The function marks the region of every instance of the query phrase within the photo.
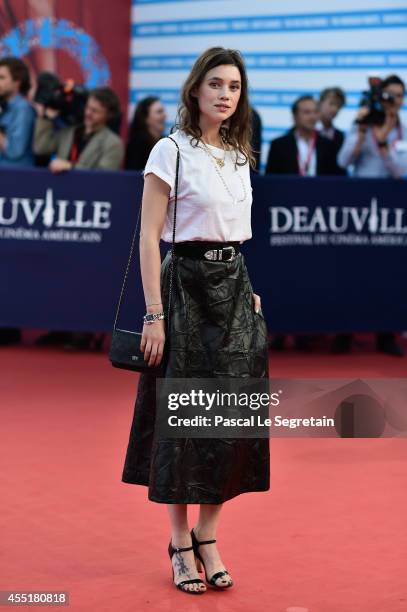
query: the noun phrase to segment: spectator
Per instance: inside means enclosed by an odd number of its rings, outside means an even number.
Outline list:
[[[3,111],[0,115],[0,167],[13,166],[34,166],[34,159],[32,149],[32,141],[35,119],[35,111],[26,96],[30,88],[29,70],[21,59],[12,57],[0,58],[0,103]]]
[[[339,174],[342,172],[337,165],[334,144],[316,131],[316,125],[318,118],[318,108],[317,103],[311,96],[307,95],[297,99],[291,107],[295,125],[287,134],[272,141],[266,167],[266,173],[283,174],[293,174],[305,176],[332,175]],[[294,340],[297,349],[303,351],[311,350],[312,335],[296,335]],[[285,342],[285,335],[276,335],[270,345],[273,350],[283,350]]]
[[[252,105],[250,108],[252,114],[251,118],[252,130],[252,134],[251,143],[254,155],[256,160],[256,168],[254,172],[256,174],[258,174],[260,170],[261,156],[262,134],[262,123],[261,118],[259,114]],[[250,172],[253,172],[252,168]]]
[[[74,168],[91,169],[116,170],[120,168],[124,153],[124,148],[120,137],[108,127],[108,123],[120,113],[119,101],[115,93],[108,87],[102,87],[91,90],[86,104],[83,123],[72,126],[57,127],[54,122],[58,115],[59,111],[38,105],[39,116],[36,121],[34,139],[34,152],[39,155],[56,155],[49,165],[50,170],[56,173]]]
[[[145,166],[151,150],[157,141],[164,135],[166,115],[164,107],[158,97],[150,96],[141,100],[136,107],[130,127],[125,159],[125,168],[131,170],[143,170]]]
[[[336,155],[337,155],[344,141],[344,132],[336,128],[333,123],[339,112],[346,103],[346,99],[344,91],[340,87],[326,88],[321,92],[318,105],[319,119],[316,127],[321,135],[324,136],[333,142]],[[347,175],[347,171],[339,166],[338,174]]]
[[[27,99],[26,96],[30,88],[29,70],[21,59],[12,57],[0,58],[0,168],[9,167],[22,167],[35,165],[32,150],[32,141],[35,118],[35,111]],[[0,344],[4,345],[18,343],[21,339],[21,330],[17,328],[1,328],[0,333]]]
[[[291,107],[295,125],[287,134],[272,141],[270,147],[266,169],[266,173],[285,174],[293,174],[305,176],[332,175],[340,174],[341,170],[336,163],[335,149],[332,142],[316,132],[316,125],[318,118],[318,109],[317,102],[310,96],[306,95],[297,99]]]
[[[317,126],[319,133],[334,143],[336,157],[343,143],[345,134],[334,126],[333,122],[340,111],[346,104],[346,97],[344,91],[338,87],[325,88],[321,91],[318,105],[319,119]],[[338,164],[338,173],[347,176],[347,170],[342,168]]]
[[[405,144],[407,137],[407,127],[400,121],[399,112],[403,104],[405,93],[405,83],[396,75],[390,75],[381,84],[382,91],[389,93],[393,98],[393,102],[383,102],[385,117],[383,125],[374,125],[362,122],[370,113],[369,107],[363,107],[358,111],[357,120],[349,131],[338,155],[338,162],[344,168],[350,165],[354,166],[353,175],[361,177],[388,177],[399,178],[407,174],[407,152]],[[387,332],[379,332],[376,336],[376,347],[378,351],[397,356],[404,356],[404,349],[396,341],[395,333]],[[346,353],[351,350],[352,334],[340,334],[335,337],[331,350],[336,353]]]
[[[51,160],[49,167],[52,172],[57,173],[75,168],[90,169],[118,170],[122,163],[124,148],[120,137],[108,127],[108,123],[114,120],[120,113],[119,101],[115,93],[108,87],[101,87],[91,91],[86,104],[83,123],[73,126],[57,127],[54,122],[58,116],[58,111],[38,105],[40,115],[37,119],[35,128],[34,147],[35,154],[48,155],[56,154],[55,158]],[[93,342],[96,347],[100,343],[91,332],[76,332],[52,331],[36,340],[38,345],[58,344],[63,341],[66,349],[85,349],[90,347]]]

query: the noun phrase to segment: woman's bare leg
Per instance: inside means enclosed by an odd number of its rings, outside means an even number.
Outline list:
[[[200,511],[197,524],[194,528],[194,533],[199,541],[206,540],[216,539],[217,529],[220,518],[220,513],[222,508],[222,504],[200,504]],[[200,553],[206,566],[208,579],[217,572],[225,569],[225,565],[222,562],[217,547],[217,543],[199,546],[198,550]],[[220,577],[216,580],[216,584],[220,586],[225,586],[233,581],[228,575]]]
[[[190,530],[188,525],[187,508],[187,504],[167,504],[169,514],[171,523],[171,539],[173,547],[188,547],[192,545]],[[188,551],[176,552],[172,558],[172,562],[174,569],[174,581],[177,585],[181,581],[200,577],[196,567],[193,550]],[[206,586],[202,584],[192,583],[184,586],[183,589],[196,590],[206,590]]]

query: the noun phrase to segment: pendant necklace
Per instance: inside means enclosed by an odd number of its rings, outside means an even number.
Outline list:
[[[219,166],[223,167],[226,154],[226,149],[224,158],[217,158],[210,152],[208,147],[204,146],[204,151],[208,154],[214,165],[214,167],[224,186],[233,201],[235,205],[245,200],[247,195],[246,188],[243,180],[240,174],[236,168],[237,175],[242,185],[244,196],[243,194],[243,198],[239,199],[234,196],[226,183],[222,174],[219,169]],[[222,164],[219,163],[221,160]],[[214,161],[215,158],[216,164]],[[201,141],[204,145],[203,141]]]
[[[204,141],[201,138],[200,140],[204,146],[206,151],[213,157],[220,168],[221,168],[225,165],[226,151],[223,140],[222,141],[222,146],[224,150],[224,154],[223,158],[215,156]]]

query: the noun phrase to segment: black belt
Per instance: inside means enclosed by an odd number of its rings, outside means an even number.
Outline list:
[[[233,261],[238,253],[240,252],[240,242],[218,242],[196,241],[185,241],[174,244],[174,255],[188,257],[195,259],[202,259],[212,261]]]

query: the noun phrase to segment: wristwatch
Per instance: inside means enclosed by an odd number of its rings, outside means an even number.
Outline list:
[[[378,139],[377,143],[380,148],[382,148],[386,147],[388,143],[387,143],[386,139],[385,141],[379,141]]]
[[[153,323],[157,320],[161,320],[165,319],[165,316],[163,312],[158,312],[160,313],[144,314],[143,319],[144,323],[148,324],[152,324]]]

